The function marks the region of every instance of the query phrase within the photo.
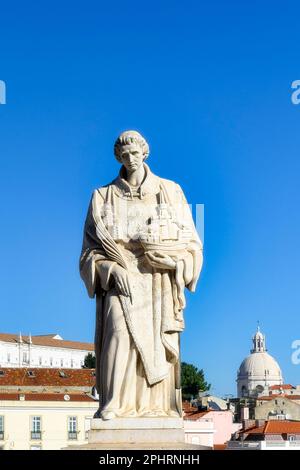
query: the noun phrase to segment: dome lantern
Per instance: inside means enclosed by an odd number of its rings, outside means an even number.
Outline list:
[[[266,351],[265,342],[265,336],[260,332],[260,328],[261,327],[257,326],[257,330],[255,334],[252,339],[253,343],[253,348],[251,351],[251,353],[258,352],[262,352]]]

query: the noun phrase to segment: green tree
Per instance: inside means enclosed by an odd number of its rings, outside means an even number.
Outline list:
[[[90,353],[89,353],[85,356],[83,368],[94,369],[96,366],[96,359],[94,354]]]
[[[206,382],[204,375],[203,369],[199,369],[194,365],[183,362],[181,364],[181,379],[182,395],[183,399],[189,400],[194,397],[197,397],[200,391],[208,391],[212,385]]]

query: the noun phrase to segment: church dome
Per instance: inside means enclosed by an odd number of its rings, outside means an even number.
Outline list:
[[[252,339],[253,345],[250,355],[243,360],[239,368],[237,375],[237,381],[238,395],[239,397],[248,396],[256,396],[262,393],[268,393],[268,387],[272,385],[279,385],[283,383],[282,373],[279,365],[275,359],[271,355],[267,353],[265,345],[265,336],[260,332],[259,327]]]
[[[238,373],[238,377],[246,376],[246,377],[250,376],[264,379],[266,377],[273,380],[282,379],[281,370],[277,362],[271,355],[266,352],[253,352],[243,360],[240,366]]]

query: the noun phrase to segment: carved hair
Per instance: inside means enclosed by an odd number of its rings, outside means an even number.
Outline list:
[[[117,160],[121,163],[121,150],[122,146],[127,145],[134,143],[140,146],[143,152],[144,157],[144,161],[148,156],[150,151],[149,146],[147,142],[141,134],[136,131],[132,130],[130,130],[122,133],[118,138],[115,143],[114,148],[114,153]]]

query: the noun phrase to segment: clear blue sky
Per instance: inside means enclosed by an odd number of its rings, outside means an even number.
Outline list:
[[[137,2],[70,1],[16,2],[12,0],[1,5],[0,56],[0,78],[7,84],[7,104],[0,106],[0,146],[1,156],[0,189],[1,224],[0,241],[1,263],[0,296],[1,332],[38,333],[58,332],[66,339],[92,341],[94,331],[94,302],[88,298],[78,272],[78,263],[84,219],[92,190],[112,180],[120,168],[113,156],[113,143],[119,132],[129,128],[140,129],[151,145],[149,164],[156,174],[177,181],[183,188],[190,203],[205,203],[205,264],[197,293],[188,297],[185,332],[182,339],[182,358],[203,368],[216,394],[235,393],[236,370],[250,348],[250,338],[259,319],[271,353],[278,359],[287,382],[300,383],[300,367],[291,364],[291,342],[300,337],[300,222],[299,155],[300,107],[291,103],[291,82],[300,78],[300,53],[299,2],[253,1],[165,1]]]

